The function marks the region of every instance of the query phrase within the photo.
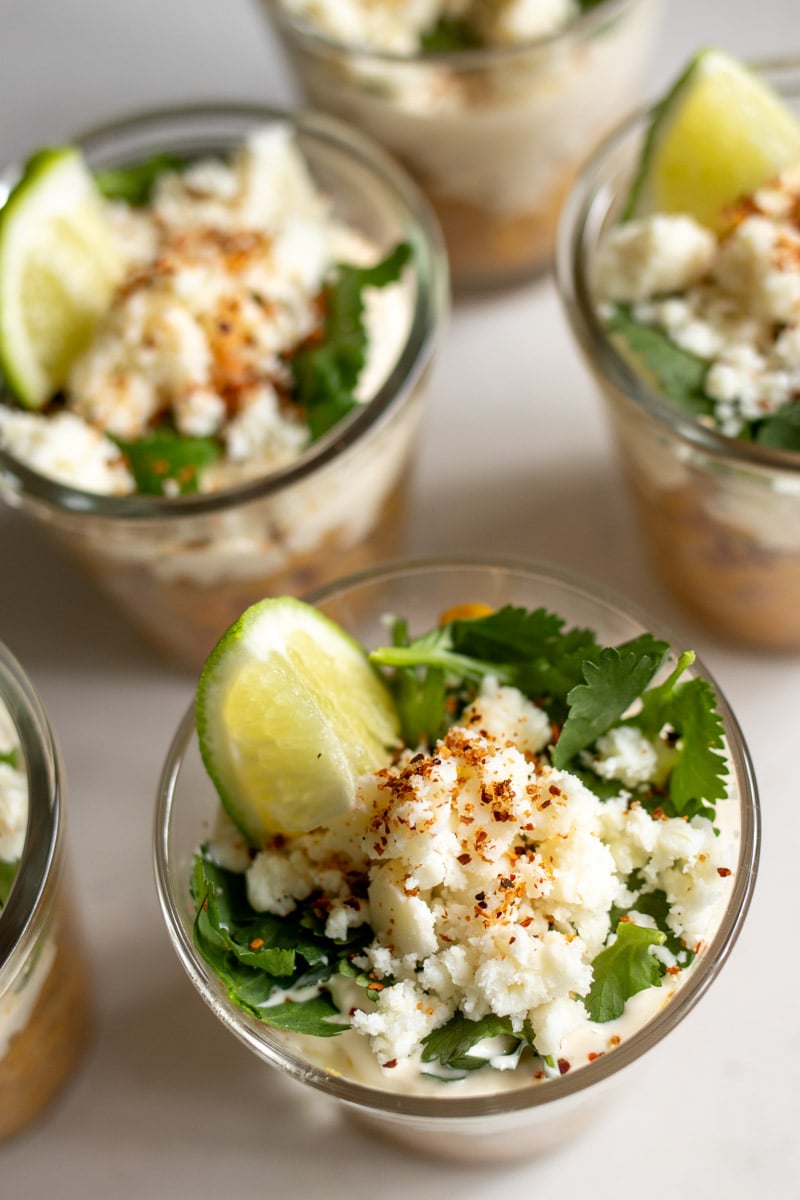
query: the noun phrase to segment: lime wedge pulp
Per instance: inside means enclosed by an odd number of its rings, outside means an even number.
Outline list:
[[[391,696],[361,646],[315,608],[290,597],[268,598],[249,608],[221,639],[205,664],[199,683],[196,704],[196,719],[201,756],[228,814],[254,846],[271,833],[298,833],[326,824],[352,807],[358,775],[383,767],[389,760],[391,746],[398,745],[398,723]]]
[[[72,147],[43,150],[30,159],[0,212],[0,369],[10,389],[26,407],[39,408],[64,384],[72,362],[86,345],[122,274],[122,264],[103,211],[102,200],[80,153]]]
[[[625,212],[627,219],[656,212],[689,214],[708,227],[717,230],[724,224],[724,209],[743,196],[748,195],[786,167],[800,162],[800,122],[764,81],[737,60],[718,50],[708,49],[697,54],[664,99],[657,105]]]

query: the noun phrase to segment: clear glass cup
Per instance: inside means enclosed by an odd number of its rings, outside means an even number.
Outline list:
[[[91,167],[129,165],[165,150],[188,158],[230,152],[254,128],[274,122],[289,123],[316,180],[332,200],[335,215],[386,249],[403,239],[412,246],[411,321],[407,339],[391,372],[372,400],[343,420],[296,461],[263,477],[222,491],[173,497],[99,495],[56,483],[31,470],[0,450],[0,496],[45,528],[74,554],[147,638],[169,659],[194,669],[202,662],[219,635],[246,606],[264,595],[302,592],[345,570],[357,570],[375,559],[401,552],[405,535],[405,504],[429,371],[448,308],[447,263],[437,223],[415,185],[375,144],[331,118],[248,106],[213,106],[149,113],[99,129],[79,138]],[[0,184],[13,182],[13,171]]]
[[[27,784],[28,814],[24,846],[7,900],[0,910],[0,1140],[12,1136],[36,1118],[52,1101],[75,1071],[88,1045],[92,1021],[91,993],[83,942],[64,874],[64,810],[63,775],[58,753],[43,707],[15,657],[0,643],[0,704],[14,727]]]
[[[744,443],[704,427],[655,391],[615,349],[599,318],[593,295],[593,274],[598,247],[605,231],[615,220],[627,192],[651,114],[642,111],[629,119],[606,140],[586,166],[564,209],[557,255],[558,284],[572,330],[599,386],[653,566],[673,593],[714,631],[736,642],[774,650],[800,650],[800,454]],[[800,64],[772,63],[761,68],[764,76],[800,114]]]
[[[465,290],[521,281],[549,264],[560,205],[590,149],[632,106],[657,29],[659,0],[606,0],[555,35],[515,45],[406,57],[337,43],[289,13],[279,0],[260,0],[282,41],[303,94],[313,107],[342,116],[383,143],[413,174],[433,204],[444,230],[454,283]]]
[[[715,934],[672,1000],[644,1027],[595,1062],[547,1082],[481,1095],[413,1095],[374,1089],[315,1063],[315,1038],[288,1037],[250,1017],[228,1000],[222,984],[193,946],[194,909],[188,886],[194,853],[213,829],[219,801],[200,760],[191,708],[176,733],[162,773],[155,818],[155,870],[160,901],[175,950],[198,992],[226,1027],[267,1064],[344,1104],[349,1114],[383,1134],[423,1152],[465,1161],[494,1161],[530,1155],[564,1143],[605,1110],[616,1087],[635,1086],[634,1064],[678,1025],[712,983],[732,948],[750,901],[758,858],[759,816],[757,793],[750,758],[735,719],[717,688],[731,765],[730,832],[739,845],[731,893]],[[386,613],[407,616],[412,636],[434,625],[442,612],[466,602],[549,607],[573,623],[594,628],[602,639],[618,643],[653,628],[651,622],[620,600],[551,567],[509,562],[446,560],[389,564],[332,584],[307,598],[368,646],[386,643]],[[691,673],[710,677],[696,662]]]

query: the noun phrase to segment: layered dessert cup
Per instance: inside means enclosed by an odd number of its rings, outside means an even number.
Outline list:
[[[150,229],[142,225],[141,209],[115,204],[116,219],[130,226],[133,264],[114,296],[115,311],[71,375],[66,393],[37,413],[14,413],[12,398],[0,413],[0,494],[73,553],[166,658],[194,668],[243,607],[265,594],[303,591],[334,575],[398,551],[405,534],[405,501],[428,374],[447,308],[447,265],[436,221],[413,183],[372,142],[327,117],[299,116],[258,108],[214,106],[143,115],[90,133],[76,142],[89,168],[113,182],[141,162],[177,161]],[[291,365],[279,342],[286,323],[305,330],[306,365],[313,359],[315,329],[299,311],[295,293],[306,294],[326,236],[318,213],[341,230],[339,259],[357,264],[347,279],[394,252],[396,283],[369,289],[384,305],[359,300],[371,339],[358,402],[334,413],[312,439],[303,427],[305,408],[288,404],[282,393]],[[76,427],[84,440],[102,427],[121,444],[131,437],[125,423],[142,396],[152,426],[165,403],[180,433],[221,429],[227,440],[224,455],[189,489],[176,474],[158,495],[133,486],[106,439],[96,484],[93,461],[59,476],[61,461],[70,458]],[[271,250],[270,227],[237,230],[225,206],[238,204],[258,221],[277,205],[268,179],[270,166],[277,175],[274,189],[284,188],[282,223]],[[230,279],[215,276],[197,301],[193,281],[222,257],[233,279],[266,279],[267,295],[251,284],[242,298],[226,298]],[[72,423],[52,452],[37,423],[53,415]],[[167,250],[138,269],[135,256],[167,226]],[[247,364],[261,353],[261,338],[276,378],[263,381],[256,362],[250,387]],[[178,309],[182,291],[207,309],[186,318]],[[205,371],[212,384],[185,387],[184,368]],[[260,324],[241,329],[243,305],[259,309]],[[182,208],[191,213],[188,233],[169,224]],[[262,466],[246,461],[250,444],[266,447]],[[326,366],[316,361],[307,373],[312,391]],[[329,312],[326,292],[310,315]],[[172,398],[163,399],[172,376],[179,378]],[[238,161],[238,176],[227,173],[226,160]],[[339,324],[351,331],[349,310]],[[224,298],[214,310],[215,288]],[[133,314],[135,329],[122,325]],[[223,301],[235,312],[229,321]]]
[[[164,766],[155,819],[155,863],[160,900],[174,948],[199,993],[226,1027],[268,1065],[337,1101],[358,1121],[423,1153],[470,1161],[502,1160],[533,1154],[567,1142],[606,1110],[615,1088],[636,1087],[636,1066],[651,1047],[680,1036],[677,1027],[715,979],[735,940],[751,898],[758,853],[758,802],[751,764],[735,720],[717,688],[718,752],[727,769],[727,797],[716,806],[716,817],[669,817],[632,778],[612,806],[620,821],[651,829],[647,850],[629,857],[632,841],[607,842],[621,879],[637,862],[646,875],[658,857],[683,919],[697,901],[704,915],[691,936],[692,956],[665,957],[662,984],[637,992],[613,1021],[588,999],[592,1022],[576,998],[566,965],[594,919],[595,868],[583,857],[578,895],[567,898],[572,870],[565,858],[552,880],[520,885],[538,861],[548,879],[556,856],[581,837],[577,814],[549,845],[545,828],[564,803],[602,823],[611,812],[566,771],[553,773],[541,748],[553,735],[546,717],[496,689],[496,679],[464,713],[463,724],[429,750],[405,750],[397,763],[376,774],[378,796],[393,796],[396,807],[368,823],[362,846],[374,844],[368,884],[356,881],[333,824],[307,836],[266,838],[261,851],[242,846],[251,898],[266,887],[268,913],[290,913],[292,896],[309,895],[302,882],[307,853],[327,881],[299,920],[306,931],[325,919],[345,949],[353,937],[357,948],[347,961],[367,970],[360,999],[350,1006],[356,968],[329,982],[343,1024],[348,1013],[352,1027],[333,1036],[312,1036],[270,1023],[270,1004],[310,997],[321,963],[305,975],[306,987],[268,998],[246,961],[254,963],[266,938],[242,932],[236,877],[212,865],[221,834],[219,797],[202,764],[192,707],[178,730]],[[618,599],[550,568],[518,563],[446,561],[388,565],[333,584],[309,598],[320,611],[368,648],[387,645],[387,615],[405,620],[411,641],[453,615],[535,613],[559,613],[572,651],[579,630],[593,630],[603,645],[649,645],[650,622]],[[455,982],[464,987],[461,1010],[479,1022],[460,1026],[483,1035],[483,1049],[432,1048],[429,1032],[451,1018]],[[379,942],[366,951],[371,971],[358,956],[370,938],[351,928],[367,897]],[[519,1003],[532,1009],[536,1042],[520,1018],[515,1039],[496,1015]],[[708,695],[713,683],[695,660],[686,677],[690,693]],[[526,730],[527,757],[509,750],[511,743],[496,723],[499,704],[516,740]],[[221,909],[197,892],[198,871],[210,870]],[[457,778],[450,808],[437,797],[449,761]],[[241,959],[225,958],[226,930],[241,941]],[[501,758],[510,753],[522,775],[507,783]],[[526,790],[535,807],[516,831],[527,792],[520,779],[532,771]],[[353,882],[353,893],[333,891],[338,870]],[[648,917],[636,936],[663,941]],[[653,850],[661,835],[684,845],[678,850]],[[543,955],[519,974],[514,964],[527,953]],[[585,846],[592,856],[598,849],[597,826]],[[455,857],[448,867],[439,861],[446,844]],[[668,759],[681,738],[676,734],[665,743]],[[547,993],[561,975],[565,994]],[[409,1049],[416,1026],[424,1048]],[[391,880],[403,879],[404,897],[394,892]],[[485,764],[482,784],[468,781]],[[480,1007],[489,995],[496,1017]],[[225,843],[230,866],[236,838]],[[324,848],[331,838],[337,849],[330,859]],[[498,957],[482,957],[490,941]],[[371,796],[374,781],[358,783]],[[276,917],[252,912],[270,925]],[[621,773],[618,760],[605,773]]]
[[[433,204],[444,231],[455,285],[466,290],[521,281],[549,264],[559,210],[583,160],[602,135],[629,109],[635,98],[657,27],[658,5],[654,0],[606,0],[581,12],[578,4],[545,5],[554,23],[537,36],[508,33],[504,44],[425,50],[401,43],[400,49],[355,44],[355,37],[366,29],[366,22],[344,22],[343,37],[331,19],[336,6],[327,8],[325,24],[316,18],[313,4],[261,0],[284,45],[304,97],[315,108],[337,114],[374,136],[411,171]],[[397,5],[386,17],[386,24],[402,26],[404,18]]]
[[[741,421],[728,433],[706,418],[699,419],[673,401],[637,366],[610,329],[598,296],[598,267],[602,249],[619,219],[634,178],[652,113],[639,112],[620,127],[588,162],[565,208],[558,249],[558,282],[572,330],[602,394],[624,472],[632,494],[650,561],[668,589],[714,632],[739,644],[780,651],[800,650],[800,453],[736,435]],[[727,320],[742,326],[741,343],[731,342],[730,356],[739,362],[739,383],[745,372],[749,389],[758,400],[758,373],[769,369],[750,345],[745,327],[754,325],[750,312],[736,312],[735,288],[746,287],[744,274],[738,283],[725,268],[730,295],[711,300],[692,323],[694,333],[706,340],[705,322],[714,305],[727,308]],[[759,73],[796,112],[800,112],[800,75],[795,64],[773,64]],[[765,265],[752,259],[751,304],[755,304]],[[749,232],[738,232],[728,239],[727,260],[729,267]],[[793,286],[792,259],[782,263],[789,273],[776,280],[775,295]],[[763,377],[764,417],[769,411],[767,396],[773,377]],[[756,214],[751,197],[736,218]],[[735,382],[735,371],[725,367],[725,381]],[[783,323],[773,323],[776,338]],[[788,364],[781,379],[790,381]]]

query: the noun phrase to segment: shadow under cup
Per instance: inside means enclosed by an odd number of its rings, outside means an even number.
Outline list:
[[[716,977],[737,936],[753,890],[758,850],[758,803],[751,763],[735,719],[718,692],[731,766],[729,813],[731,832],[739,847],[732,891],[714,934],[683,985],[651,1021],[613,1051],[557,1079],[481,1095],[455,1095],[451,1084],[441,1097],[379,1090],[327,1069],[320,1060],[319,1039],[286,1035],[259,1022],[228,1001],[224,986],[195,949],[192,936],[194,910],[189,888],[194,853],[213,828],[220,802],[200,760],[191,709],[175,736],[162,774],[155,821],[156,878],[163,912],[176,952],[202,998],[228,1028],[264,1062],[342,1103],[349,1114],[376,1131],[423,1153],[466,1161],[493,1161],[528,1156],[565,1143],[606,1110],[617,1089],[636,1085],[634,1065],[679,1024]],[[623,602],[552,568],[515,563],[448,560],[390,565],[330,585],[307,598],[367,646],[386,643],[386,614],[405,616],[413,637],[436,624],[442,612],[465,603],[482,603],[495,608],[508,604],[553,609],[571,624],[593,628],[604,643],[619,643],[653,627]],[[690,673],[709,676],[697,662]]]
[[[557,255],[558,284],[570,324],[603,396],[621,464],[631,490],[651,563],[671,592],[715,632],[738,643],[771,650],[800,650],[800,455],[730,438],[704,426],[656,391],[616,349],[603,327],[593,294],[593,274],[598,248],[606,231],[617,220],[629,190],[652,113],[637,113],[610,137],[587,164],[564,209]],[[759,68],[767,80],[800,115],[800,64],[775,63]]]
[[[416,187],[376,146],[331,118],[252,107],[213,106],[143,114],[79,138],[90,167],[129,165],[165,151],[187,158],[229,153],[254,129],[275,122],[289,125],[319,187],[332,201],[334,215],[374,242],[384,252],[401,240],[410,244],[410,328],[397,360],[374,397],[343,420],[296,461],[261,478],[222,491],[172,497],[97,495],[56,483],[25,467],[0,450],[0,495],[62,543],[166,658],[196,670],[224,630],[252,603],[268,594],[295,594],[402,549],[406,534],[405,505],[429,369],[448,307],[448,270],[437,224]]]

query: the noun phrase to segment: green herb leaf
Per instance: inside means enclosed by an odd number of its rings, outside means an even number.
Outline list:
[[[661,888],[639,894],[631,905],[626,910],[613,906],[611,913],[611,926],[617,925],[623,916],[636,913],[651,917],[665,937],[664,945],[671,953],[680,958],[681,964],[685,969],[694,957],[694,952],[684,945],[671,929],[667,920],[671,906],[665,892]],[[628,880],[628,888],[635,891],[635,886],[631,888],[631,880]]]
[[[103,169],[94,172],[95,183],[103,196],[110,200],[122,200],[135,207],[145,206],[150,200],[155,183],[159,176],[166,171],[180,171],[186,167],[186,161],[172,154],[161,153],[133,166]]]
[[[582,669],[587,658],[599,654],[600,648],[592,631],[577,629],[563,630],[564,620],[542,608],[532,611],[507,605],[496,612],[473,620],[461,620],[443,625],[414,640],[375,649],[370,656],[375,665],[396,669],[390,682],[402,720],[414,694],[413,685],[403,673],[417,671],[416,686],[422,688],[423,669],[436,669],[457,683],[450,683],[444,696],[438,690],[439,712],[431,700],[426,728],[431,732],[447,727],[470,697],[470,692],[487,674],[495,677],[502,683],[511,684],[542,704],[557,719],[567,714],[566,693],[583,678]],[[419,725],[411,714],[408,719],[409,728]],[[418,703],[425,708],[422,697],[415,697]]]
[[[274,1004],[259,1009],[257,1014],[261,1020],[270,1025],[287,1031],[321,1037],[337,1036],[349,1027],[341,1021],[341,1015],[327,992],[321,994],[304,1001],[290,1001],[280,1004]],[[340,1023],[336,1023],[330,1018],[340,1018]]]
[[[179,495],[198,491],[200,471],[218,460],[222,453],[221,445],[211,437],[185,437],[167,427],[142,438],[130,441],[113,439],[125,457],[135,480],[138,493],[153,495],[169,494],[168,484],[176,485]]]
[[[366,925],[352,931],[345,942],[334,942],[319,932],[320,924],[311,907],[300,905],[293,913],[281,918],[255,911],[249,903],[244,875],[217,866],[203,852],[195,857],[190,889],[196,908],[193,936],[196,949],[222,981],[231,1002],[266,1023],[301,1032],[312,1032],[319,1036],[335,1036],[347,1026],[328,1021],[338,1010],[320,986],[339,972],[340,962],[374,936]],[[285,993],[313,989],[306,999],[285,999]]]
[[[503,1036],[510,1038],[509,1053],[518,1046],[521,1039],[513,1030],[509,1018],[490,1014],[477,1021],[470,1020],[458,1013],[443,1026],[433,1031],[423,1040],[422,1061],[428,1063],[436,1061],[451,1069],[468,1071],[485,1067],[487,1059],[468,1053],[477,1043],[485,1039]]]
[[[367,334],[364,322],[364,289],[371,287],[380,288],[398,280],[412,253],[408,243],[398,243],[386,258],[371,267],[358,267],[346,264],[337,265],[332,281],[324,288],[323,299],[325,315],[321,339],[299,350],[289,362],[294,384],[294,399],[304,409],[312,443],[320,438],[356,406],[355,388],[366,358]]]
[[[0,860],[0,909],[6,902],[18,868],[18,863]]]
[[[609,332],[618,335],[624,348],[630,353],[638,370],[673,402],[695,417],[713,414],[714,404],[702,389],[708,367],[707,361],[678,347],[663,331],[633,319],[629,305],[618,305],[607,325]]]
[[[329,957],[316,938],[304,932],[298,921],[257,912],[251,906],[247,897],[245,875],[225,870],[201,855],[195,858],[193,891],[197,904],[203,907],[209,925],[208,936],[218,935],[221,943],[244,964],[261,969],[276,977],[292,977],[296,971],[296,956],[300,955],[309,966],[329,962]]]
[[[0,762],[9,766],[16,770],[19,769],[19,757],[17,749],[15,748],[8,751],[0,751]]]
[[[564,768],[582,750],[591,745],[614,725],[641,694],[660,667],[669,649],[667,644],[646,634],[619,647],[609,647],[602,650],[595,661],[585,661],[583,668],[585,682],[574,687],[568,695],[569,713],[555,748],[552,761],[557,768]]]
[[[646,691],[642,697],[642,703],[640,711],[626,722],[639,728],[647,737],[654,738],[662,731],[665,726],[671,723],[670,718],[674,702],[676,686],[687,668],[695,661],[694,651],[686,651],[681,654],[675,667],[668,677],[660,684]]]
[[[599,1023],[605,1023],[620,1016],[628,999],[640,991],[660,984],[662,967],[650,952],[650,946],[663,944],[666,939],[664,932],[636,925],[630,922],[622,922],[617,926],[616,940],[595,958],[593,963],[594,981],[583,1002],[591,1019]]]
[[[654,738],[666,727],[672,731],[677,753],[669,778],[668,796],[662,806],[673,815],[691,816],[702,815],[714,820],[716,802],[726,797],[728,768],[724,753],[724,731],[712,686],[700,678],[681,682],[680,677],[696,657],[691,650],[681,655],[674,670],[664,682],[643,694],[641,710],[626,722],[640,728],[647,737]]]
[[[771,448],[792,451],[800,451],[800,401],[795,401],[753,425],[753,437],[757,443]]]
[[[441,16],[435,24],[420,38],[420,47],[423,53],[435,54],[455,52],[472,49],[481,44],[476,32],[466,20],[445,16]]]
[[[507,605],[497,611],[478,618],[454,621],[450,626],[452,646],[458,652],[475,658],[508,663],[521,663],[542,657],[550,659],[562,643],[564,622],[562,618],[542,608],[531,611],[521,607]]]
[[[724,732],[721,718],[716,707],[716,698],[710,683],[697,677],[676,687],[674,701],[669,718],[670,723],[680,735],[678,758],[669,776],[669,797],[676,814],[685,816],[704,815],[713,820],[715,813],[714,802],[725,799],[727,792],[725,781],[729,772],[724,752]]]

